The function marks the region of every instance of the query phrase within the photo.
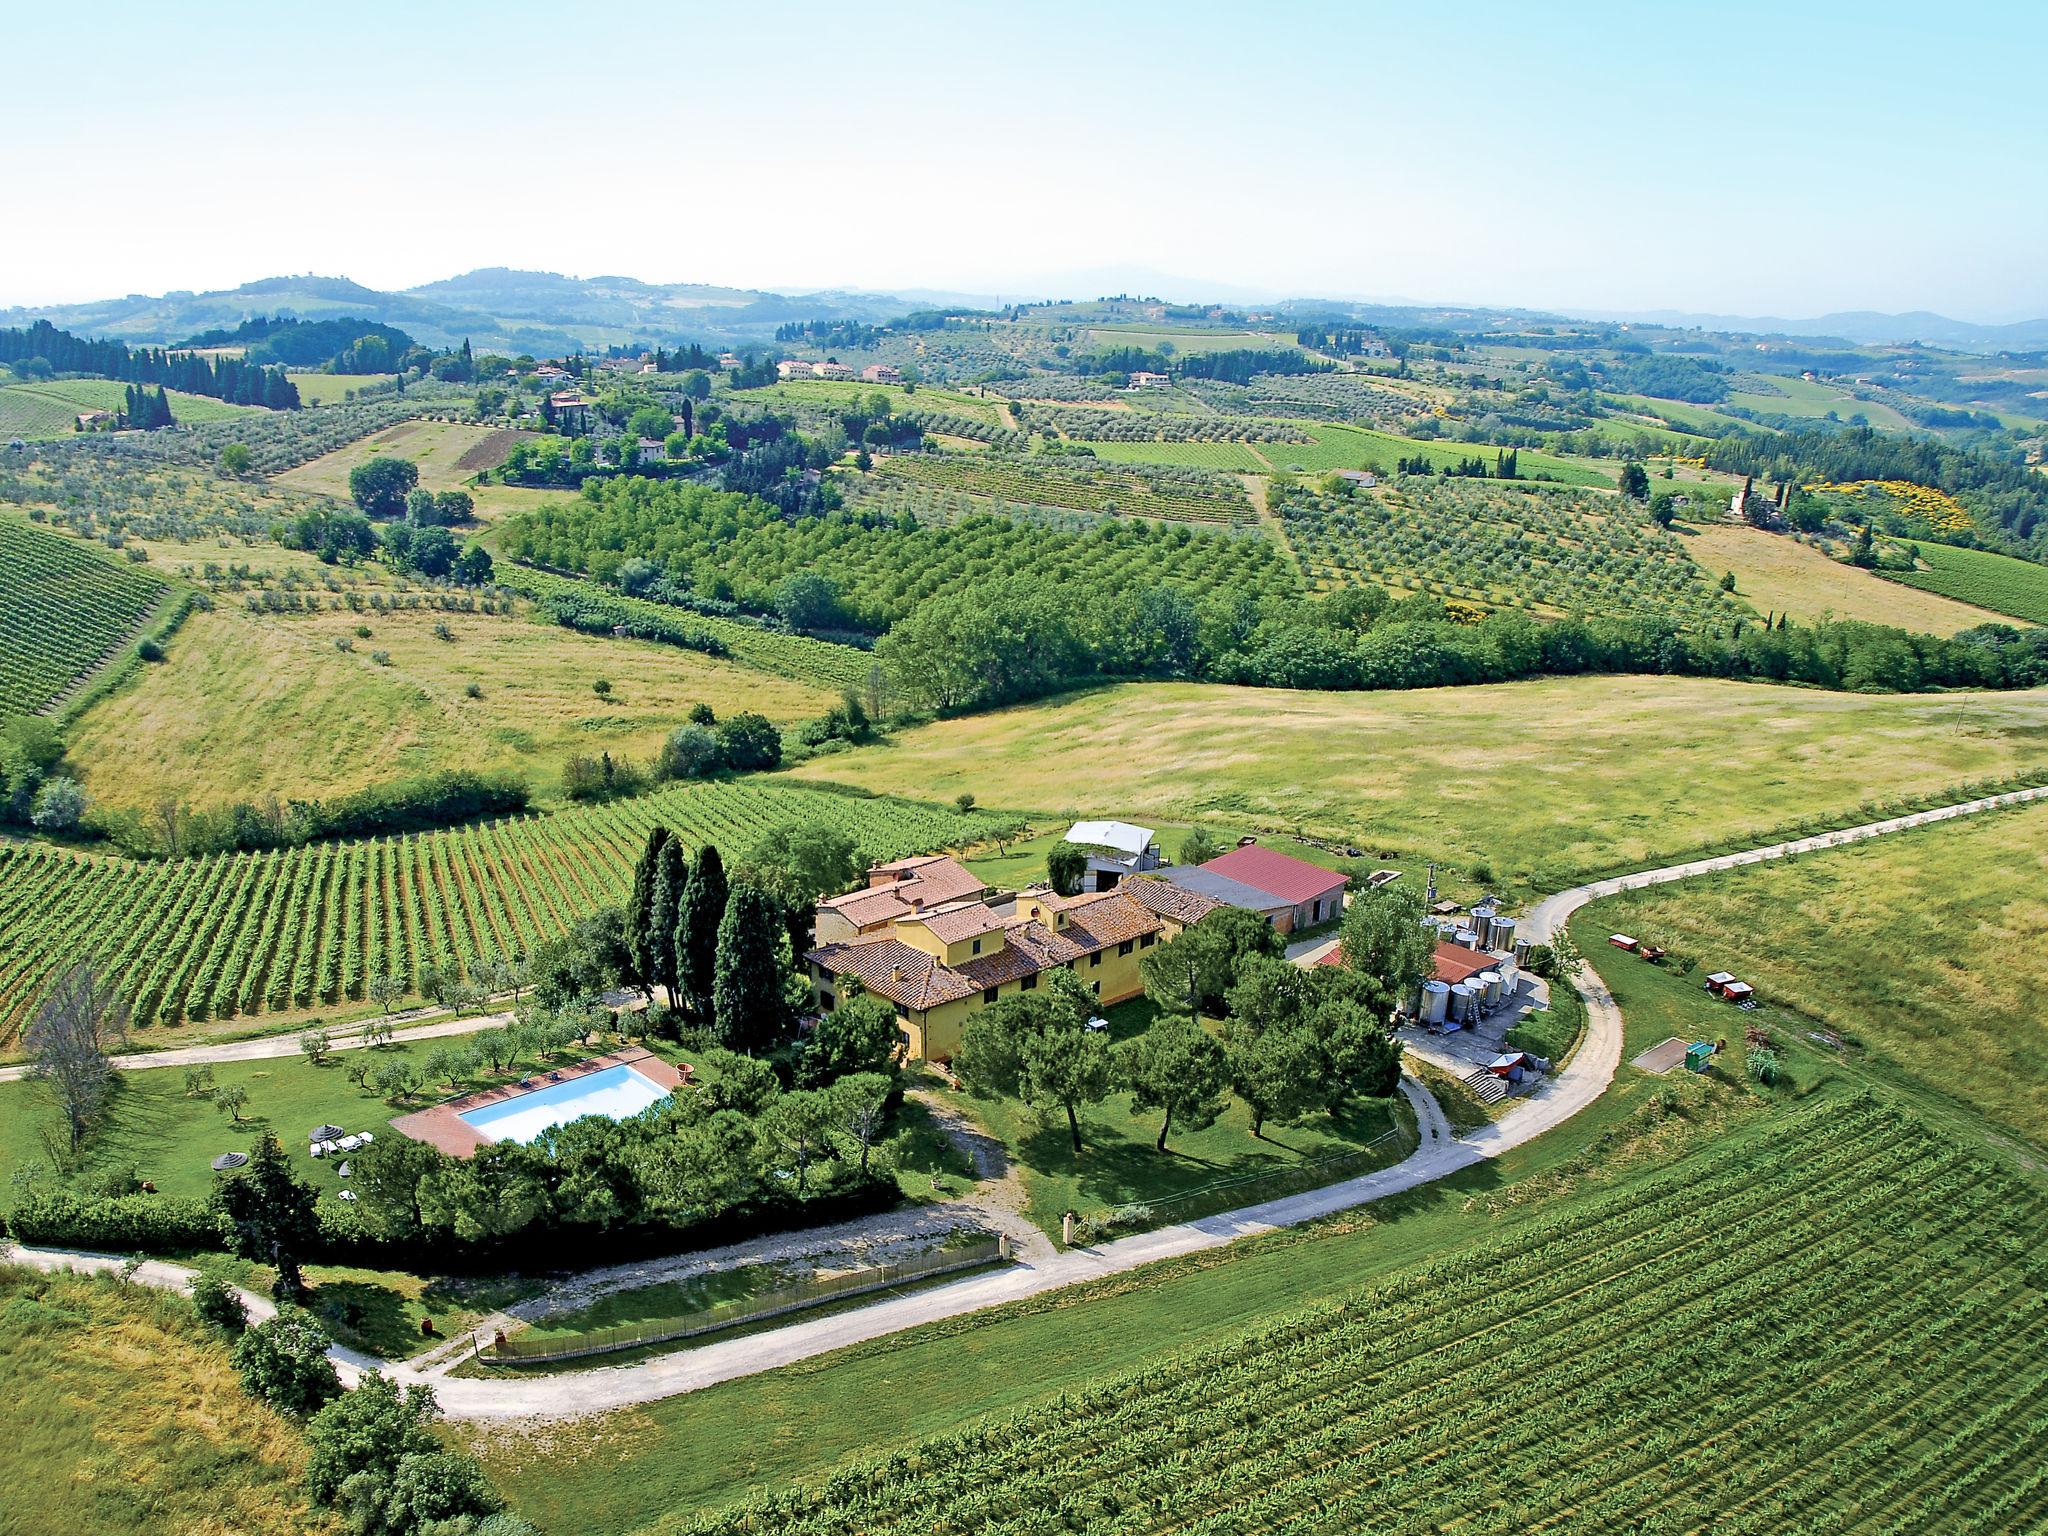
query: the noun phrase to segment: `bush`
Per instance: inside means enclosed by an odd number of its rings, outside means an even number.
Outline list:
[[[240,1294],[234,1287],[217,1275],[202,1271],[194,1280],[190,1293],[195,1309],[202,1320],[230,1337],[238,1336],[246,1331],[249,1323],[248,1312]]]
[[[8,1232],[21,1243],[115,1251],[175,1252],[219,1247],[224,1239],[220,1224],[204,1199],[139,1194],[92,1199],[62,1188],[31,1190],[8,1215]]]
[[[1749,1049],[1746,1058],[1746,1070],[1751,1078],[1766,1087],[1775,1086],[1784,1076],[1779,1058],[1774,1050],[1768,1047],[1759,1046]]]
[[[286,1309],[270,1320],[244,1332],[235,1345],[230,1358],[249,1394],[294,1417],[312,1414],[342,1393],[340,1380],[326,1352],[333,1341],[316,1320],[297,1309]]]
[[[165,653],[162,646],[155,639],[145,639],[138,644],[137,653],[140,659],[147,663],[156,663],[163,661]]]

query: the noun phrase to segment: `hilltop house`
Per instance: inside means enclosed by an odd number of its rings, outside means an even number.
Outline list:
[[[1069,830],[1062,841],[1087,849],[1088,859],[1084,890],[1110,891],[1127,875],[1156,869],[1164,862],[1157,847],[1152,830],[1116,821],[1095,820],[1077,822]]]
[[[894,385],[903,383],[903,376],[898,368],[885,364],[872,364],[864,368],[861,373],[862,379],[870,383]]]
[[[831,361],[815,363],[812,370],[815,377],[830,380],[853,380],[857,374],[850,366]]]
[[[1130,373],[1128,377],[1128,386],[1130,390],[1164,389],[1170,386],[1171,381],[1169,376],[1162,373],[1141,370]]]
[[[1183,893],[1166,912],[1123,891],[1101,891],[1064,899],[1041,887],[1013,895],[987,900],[961,900],[903,913],[841,942],[822,942],[804,955],[820,1008],[826,1011],[868,992],[894,1003],[903,1048],[910,1059],[949,1060],[957,1050],[966,1023],[974,1013],[1002,997],[1036,989],[1046,971],[1062,967],[1077,974],[1105,1007],[1141,993],[1140,955],[1215,908]],[[868,915],[860,900],[896,896],[897,887],[872,886],[838,909],[837,921],[853,921]]]
[[[809,378],[814,376],[812,364],[807,360],[790,359],[781,361],[776,364],[778,379],[785,381],[795,378]]]

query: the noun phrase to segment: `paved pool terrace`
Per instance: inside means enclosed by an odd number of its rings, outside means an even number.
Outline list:
[[[514,1082],[468,1094],[390,1121],[399,1133],[430,1144],[453,1156],[466,1157],[499,1139],[531,1140],[548,1126],[576,1116],[549,1113],[554,1104],[580,1102],[578,1095],[561,1091],[581,1080],[615,1072],[624,1080],[628,1072],[659,1092],[652,1092],[629,1080],[600,1093],[598,1084],[592,1084],[593,1108],[576,1112],[608,1113],[612,1104],[627,1114],[690,1081],[690,1068],[671,1064],[635,1045]],[[531,1101],[532,1115],[524,1114],[522,1101]]]

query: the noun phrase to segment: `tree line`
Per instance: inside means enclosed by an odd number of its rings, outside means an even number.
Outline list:
[[[96,376],[130,383],[153,385],[233,403],[295,410],[301,405],[297,389],[281,368],[270,368],[229,357],[209,358],[196,353],[147,348],[133,349],[118,341],[87,339],[39,320],[24,328],[0,329],[0,364],[43,362],[54,372]]]

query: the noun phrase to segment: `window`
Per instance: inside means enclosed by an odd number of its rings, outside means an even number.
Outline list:
[[[1102,956],[1101,950],[1090,953],[1089,960],[1090,967],[1097,967],[1101,964]]]
[[[1133,951],[1135,946],[1134,941],[1122,941],[1118,948],[1118,952],[1119,956],[1129,956]]]
[[[1038,981],[1038,974],[1034,972],[1025,975],[1020,979],[1019,986],[1020,990],[1031,990],[1036,988]]]
[[[1154,933],[1148,933],[1143,936],[1139,942],[1139,948],[1151,948],[1157,941],[1157,935]]]
[[[996,1001],[999,993],[999,986],[997,987],[991,987],[984,990],[982,996],[984,1003],[992,1003]]]
[[[972,943],[971,953],[975,955],[980,955],[982,948],[982,941],[976,938]]]

